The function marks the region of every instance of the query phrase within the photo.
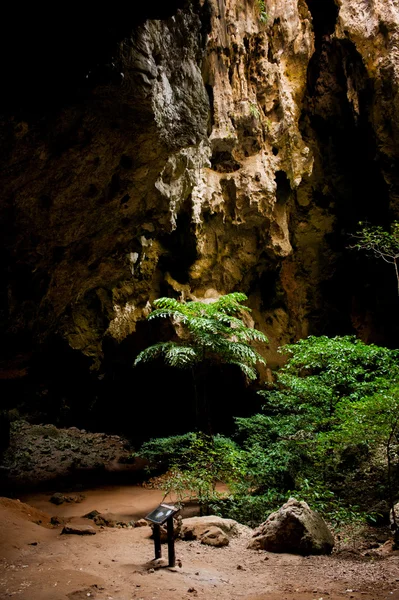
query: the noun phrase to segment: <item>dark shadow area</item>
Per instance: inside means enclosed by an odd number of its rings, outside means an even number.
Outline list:
[[[176,228],[170,233],[161,237],[160,240],[166,251],[160,258],[158,265],[159,269],[163,273],[169,272],[172,278],[183,284],[188,282],[190,268],[197,258],[195,227],[192,221],[191,201],[191,197],[189,197],[182,208],[176,219]]]
[[[281,205],[285,205],[288,201],[291,193],[291,188],[289,180],[285,172],[283,171],[277,171],[275,175],[275,179],[277,187],[276,194],[277,203]]]
[[[2,375],[8,378],[0,379],[1,407],[8,409],[17,409],[21,415],[26,415],[32,423],[48,422],[63,427],[76,426],[84,429],[91,421],[95,422],[95,411],[93,411],[97,395],[98,377],[90,372],[91,360],[80,352],[72,349],[65,340],[57,336],[53,336],[30,356],[20,356],[22,366],[29,357],[29,368],[19,367],[16,359],[9,367],[14,365],[14,373],[4,370]]]
[[[310,310],[311,333],[331,335],[355,333],[368,341],[394,346],[399,332],[397,296],[394,275],[387,272],[385,265],[348,248],[353,242],[351,237],[359,228],[359,221],[387,227],[390,221],[389,192],[379,160],[376,141],[370,118],[373,107],[374,89],[359,54],[353,44],[346,40],[331,39],[326,34],[316,46],[316,51],[310,62],[308,72],[308,92],[301,120],[302,135],[313,148],[316,158],[315,179],[312,185],[313,204],[335,216],[334,231],[325,238],[328,252],[335,256],[332,272],[326,272],[321,287],[322,304]],[[323,13],[317,9],[318,3],[309,0],[308,4],[313,13],[315,25],[320,36],[331,32],[333,10]]]
[[[171,0],[167,3],[157,0],[149,4],[131,3],[115,6],[111,11],[108,5],[92,7],[88,5],[77,7],[64,2],[50,7],[44,4],[12,4],[3,5],[0,12],[0,66],[2,81],[2,93],[0,101],[0,112],[7,111],[25,116],[54,109],[57,104],[67,104],[77,92],[81,93],[95,85],[120,82],[121,76],[120,71],[112,59],[117,43],[132,33],[133,28],[147,19],[165,19],[174,15],[178,9],[186,5],[188,0]]]
[[[312,16],[316,45],[320,43],[322,35],[330,35],[334,32],[339,12],[339,8],[334,0],[306,0],[306,3]]]
[[[119,345],[109,338],[104,345],[104,376],[98,398],[97,413],[102,414],[112,398],[112,415],[108,413],[103,427],[110,427],[113,419],[115,423],[112,427],[132,438],[139,443],[151,437],[168,436],[196,430],[198,425],[198,416],[196,404],[196,386],[198,391],[202,382],[194,379],[191,369],[181,369],[166,367],[161,360],[133,367],[134,360],[140,350],[161,339],[172,339],[170,327],[166,322],[159,323],[138,323],[136,334],[128,337]],[[249,415],[261,405],[260,398],[256,395],[253,387],[246,386],[244,378],[237,368],[227,365],[215,365],[206,372],[206,384],[211,425],[214,433],[232,434],[234,422],[232,417]]]

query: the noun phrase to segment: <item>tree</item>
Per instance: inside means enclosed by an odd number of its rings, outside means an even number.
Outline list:
[[[352,403],[342,402],[337,406],[337,424],[328,432],[320,436],[319,442],[322,453],[327,448],[333,451],[346,445],[366,444],[370,447],[381,445],[385,451],[388,496],[395,532],[397,528],[397,521],[394,508],[395,500],[392,472],[392,464],[395,457],[397,460],[397,451],[399,439],[399,385],[395,384],[383,392],[374,394]]]
[[[178,335],[178,339],[174,341],[161,341],[140,352],[135,361],[134,366],[161,357],[167,366],[183,369],[191,369],[193,374],[197,420],[200,429],[209,429],[209,420],[207,400],[206,375],[211,365],[221,363],[237,366],[250,381],[257,378],[256,363],[266,364],[263,357],[251,346],[251,342],[268,342],[266,336],[261,332],[245,325],[240,316],[250,312],[249,308],[241,304],[248,297],[242,293],[237,292],[225,295],[214,301],[203,302],[199,301],[180,302],[171,298],[163,297],[153,302],[155,309],[149,314],[148,320],[162,318],[171,320]],[[199,394],[198,389],[201,384],[203,393]]]
[[[391,388],[399,383],[399,351],[366,344],[352,336],[329,338],[325,336],[311,336],[294,344],[283,347],[280,352],[288,355],[288,361],[277,374],[277,381],[259,394],[264,398],[263,413],[247,418],[237,418],[238,437],[248,454],[248,472],[252,478],[252,487],[262,493],[267,489],[288,490],[299,485],[301,480],[310,480],[313,485],[336,485],[339,458],[347,449],[348,444],[343,443],[330,448],[320,441],[342,422],[343,407],[348,406],[349,411],[365,398],[380,394],[390,394]],[[340,478],[345,477],[344,466],[339,465]],[[358,438],[365,442],[368,437],[363,435]]]
[[[349,247],[353,249],[364,250],[377,258],[385,261],[385,262],[394,266],[397,283],[398,293],[399,296],[399,221],[394,221],[391,226],[391,232],[385,231],[382,227],[366,225],[356,234],[352,236],[357,242]]]

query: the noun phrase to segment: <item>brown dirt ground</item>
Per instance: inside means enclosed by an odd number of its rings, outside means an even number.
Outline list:
[[[49,495],[35,495],[28,498],[31,506],[15,500],[0,499],[0,600],[16,597],[20,600],[170,600],[180,599],[229,600],[399,600],[399,552],[389,551],[389,544],[385,544],[381,549],[368,552],[368,556],[347,549],[326,557],[304,557],[287,554],[276,554],[245,549],[250,533],[244,529],[240,538],[232,539],[229,546],[222,548],[206,547],[199,542],[176,541],[176,554],[181,563],[174,571],[167,568],[154,568],[154,550],[149,527],[131,529],[97,528],[97,534],[92,536],[61,535],[61,527],[48,527],[50,513],[77,522],[83,522],[79,517],[93,509],[118,515],[125,521],[141,517],[151,510],[161,499],[160,491],[131,486],[98,489],[84,492],[86,497],[82,503],[57,506],[49,503]],[[162,552],[167,558],[167,547]]]

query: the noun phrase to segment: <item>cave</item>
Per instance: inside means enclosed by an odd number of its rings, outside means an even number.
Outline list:
[[[340,589],[381,600],[395,593],[397,532],[389,526],[394,502],[399,496],[398,423],[398,299],[393,267],[351,247],[360,222],[388,229],[399,216],[399,117],[397,64],[398,0],[156,0],[123,6],[11,5],[3,8],[0,29],[2,91],[0,106],[0,445],[0,594],[35,600],[58,598],[162,598],[236,596],[238,589],[260,598],[266,589],[276,598],[319,593],[334,597]],[[308,553],[308,538],[285,545],[276,559],[261,533],[287,509],[323,512],[326,539]],[[162,502],[184,503],[176,523],[178,560],[172,570],[159,557],[153,561],[153,540],[145,517]],[[211,519],[197,539],[185,534],[186,518],[206,511]],[[282,566],[274,574],[260,567],[268,558]],[[308,569],[290,569],[304,556]],[[281,543],[287,544],[287,528],[282,528]],[[320,563],[325,575],[320,589]]]

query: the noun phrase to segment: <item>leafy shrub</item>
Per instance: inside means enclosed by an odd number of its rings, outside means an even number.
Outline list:
[[[281,349],[289,358],[285,366],[279,371],[276,383],[260,393],[265,401],[262,413],[248,418],[237,418],[237,440],[243,447],[246,453],[248,487],[261,495],[268,489],[275,489],[283,493],[289,490],[301,491],[301,481],[310,481],[312,487],[335,492],[344,488],[353,475],[355,468],[383,439],[379,423],[390,413],[390,420],[384,431],[388,432],[398,412],[393,392],[399,380],[398,351],[366,344],[350,336],[330,338],[313,336]],[[385,411],[372,411],[372,403],[382,402],[381,395],[386,398]]]
[[[155,438],[143,443],[140,449],[135,455],[149,461],[151,470],[167,469],[173,464],[178,464],[187,457],[187,453],[190,449],[197,435],[190,432],[183,435],[179,435],[163,438]]]
[[[167,471],[160,481],[159,486],[165,493],[165,497],[170,494],[174,494],[180,503],[195,500],[199,502],[202,513],[208,513],[210,502],[218,500],[221,496],[216,490],[216,483],[221,482],[232,485],[243,476],[244,464],[242,453],[234,442],[228,438],[219,435],[211,436],[201,433],[189,433],[182,436],[176,436],[151,440],[145,443],[137,455],[151,461],[154,466],[158,467],[163,466]]]

